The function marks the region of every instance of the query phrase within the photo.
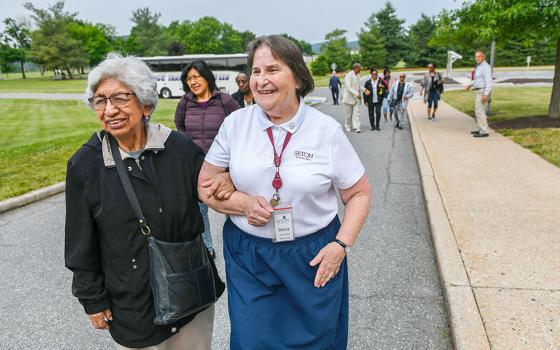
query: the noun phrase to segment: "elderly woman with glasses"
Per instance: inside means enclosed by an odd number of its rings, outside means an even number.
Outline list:
[[[108,329],[120,349],[136,348],[163,349],[210,349],[214,315],[214,305],[166,325],[155,325],[154,320],[154,300],[150,283],[147,243],[123,186],[116,167],[119,153],[145,218],[150,225],[154,237],[167,242],[181,242],[195,240],[205,229],[198,205],[197,181],[204,154],[187,135],[173,131],[162,125],[148,122],[157,104],[156,79],[146,64],[136,58],[111,54],[89,73],[86,95],[89,106],[94,109],[103,130],[95,133],[68,161],[66,189],[65,265],[73,272],[72,291],[84,308],[93,326],[98,329]],[[217,295],[223,294],[224,286],[217,273],[214,263],[210,258]],[[111,150],[111,143],[118,146],[118,151]],[[232,187],[224,181],[225,188]]]

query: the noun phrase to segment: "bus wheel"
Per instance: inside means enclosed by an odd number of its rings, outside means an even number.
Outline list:
[[[168,99],[172,97],[171,91],[167,88],[163,88],[160,93],[162,98]]]

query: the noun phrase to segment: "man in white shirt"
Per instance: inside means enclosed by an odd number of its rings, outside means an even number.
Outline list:
[[[485,111],[492,85],[492,70],[490,65],[485,60],[485,53],[481,51],[477,51],[475,55],[475,60],[477,64],[473,77],[473,83],[467,86],[467,90],[471,89],[475,90],[476,95],[475,100],[475,115],[477,123],[477,129],[471,132],[472,136],[477,138],[489,136],[489,130],[487,122],[487,116]]]
[[[345,107],[346,113],[346,117],[345,128],[348,133],[354,128],[356,133],[361,133],[359,112],[361,96],[360,93],[360,79],[359,74],[362,68],[359,63],[354,63],[350,72],[345,75],[345,83],[342,101]]]

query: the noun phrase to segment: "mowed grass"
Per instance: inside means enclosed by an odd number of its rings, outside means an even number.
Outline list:
[[[488,117],[489,122],[496,122],[521,118],[547,115],[551,92],[551,87],[502,87],[493,89],[491,109],[493,114]],[[526,128],[524,129],[502,129],[498,132],[537,154],[560,168],[560,128]],[[474,92],[457,91],[448,91],[443,94],[443,99],[456,108],[474,117]]]
[[[521,117],[527,117],[547,115],[551,92],[551,87],[498,87],[492,90],[491,114],[488,119],[489,122],[496,121],[509,120]],[[445,91],[441,98],[456,108],[474,117],[474,92],[463,90]]]
[[[0,142],[0,200],[9,198],[65,180],[66,161],[81,145],[88,141],[91,135],[100,128],[96,114],[79,101],[26,100],[0,99],[0,121],[4,128]],[[158,122],[174,128],[173,116],[178,100],[165,100],[160,102],[152,118],[152,122]]]
[[[81,93],[85,92],[87,81],[82,79],[64,80],[54,80],[48,76],[43,78],[14,79],[4,80],[0,80],[0,92],[3,93],[19,92],[40,93]]]

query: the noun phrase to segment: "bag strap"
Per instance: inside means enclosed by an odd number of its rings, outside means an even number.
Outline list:
[[[117,170],[125,191],[129,201],[136,216],[137,216],[141,231],[147,237],[151,236],[151,230],[147,223],[134,190],[131,183],[129,176],[126,171],[123,162],[118,145],[117,140],[110,134],[108,133],[106,134],[109,139],[112,154],[116,164]]]
[[[226,117],[230,114],[226,108],[224,103],[223,102],[221,95],[223,93],[219,92],[218,93],[218,98],[221,104],[224,111]]]

